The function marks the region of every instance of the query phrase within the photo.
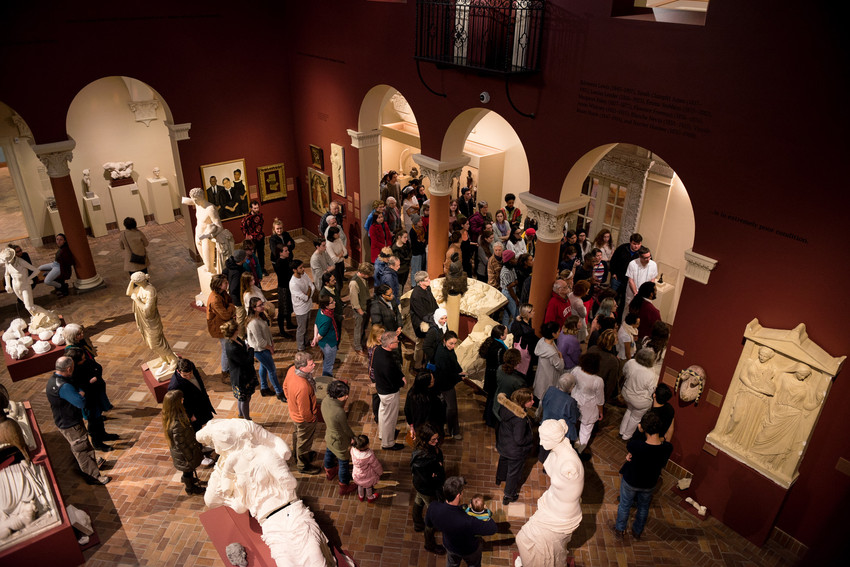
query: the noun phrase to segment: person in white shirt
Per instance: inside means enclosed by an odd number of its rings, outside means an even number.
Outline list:
[[[656,262],[651,259],[651,253],[649,249],[642,246],[638,252],[638,258],[630,262],[626,271],[626,277],[628,282],[625,305],[628,306],[637,293],[639,287],[644,283],[650,281],[656,281],[658,274],[658,270]]]
[[[641,323],[639,318],[635,313],[630,313],[625,316],[623,323],[618,330],[618,342],[617,349],[618,358],[625,361],[630,360],[636,352],[636,345],[638,333],[638,325]]]
[[[296,259],[291,262],[291,268],[293,272],[293,276],[289,282],[289,286],[293,308],[297,323],[296,340],[296,346],[298,351],[306,351],[306,346],[305,341],[309,316],[313,303],[312,297],[315,287],[311,278],[305,272],[303,261]]]

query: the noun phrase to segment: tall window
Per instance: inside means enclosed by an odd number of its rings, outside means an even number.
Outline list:
[[[604,228],[610,229],[612,236],[612,242],[617,242],[621,229],[623,217],[624,206],[627,194],[627,188],[611,181],[589,176],[582,187],[582,194],[590,197],[589,203],[568,220],[569,228],[574,230],[578,227],[586,228],[589,239],[593,239],[598,232]]]

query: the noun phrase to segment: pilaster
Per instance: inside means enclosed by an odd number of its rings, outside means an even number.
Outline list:
[[[568,201],[556,203],[528,192],[524,192],[518,195],[528,216],[538,222],[537,238],[540,242],[553,243],[558,243],[562,240],[564,223],[569,214],[586,206],[589,201],[589,196],[582,195]]]
[[[686,262],[685,273],[685,277],[699,282],[704,284],[708,283],[711,271],[716,267],[718,261],[703,255],[694,252],[693,249],[689,249],[684,252]]]
[[[191,127],[191,123],[186,123],[176,124],[166,121],[165,124],[169,131],[169,136],[175,141],[189,140],[189,131]]]
[[[419,165],[422,174],[430,180],[431,184],[428,190],[431,196],[449,196],[452,192],[452,180],[459,179],[463,167],[469,163],[470,157],[461,157],[453,160],[445,161],[440,161],[421,154],[416,154],[412,156],[413,161]]]
[[[70,170],[68,164],[73,158],[73,151],[76,142],[72,139],[57,142],[44,144],[35,144],[31,146],[39,159],[46,167],[48,176],[52,179],[65,177],[70,175]]]
[[[382,130],[380,128],[363,132],[356,131],[352,129],[347,129],[347,133],[351,138],[351,143],[354,148],[359,149],[377,146],[381,145],[380,144]]]

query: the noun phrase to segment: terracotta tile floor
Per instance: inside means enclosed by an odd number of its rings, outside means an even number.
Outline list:
[[[36,286],[36,302],[62,313],[68,321],[84,324],[98,346],[110,397],[115,405],[106,428],[122,437],[106,455],[108,473],[115,479],[108,486],[92,487],[81,482],[66,442],[56,431],[44,393],[46,375],[12,383],[4,367],[0,377],[15,400],[31,400],[66,501],[90,512],[102,544],[86,552],[88,566],[203,566],[223,564],[197,518],[204,509],[202,497],[185,495],[162,438],[158,405],[142,381],[139,365],[150,357],[135,328],[117,243],[118,232],[89,240],[98,271],[108,284],[106,288],[57,300],[44,285]],[[647,529],[642,540],[617,542],[605,526],[616,516],[618,471],[624,456],[624,444],[616,438],[619,410],[610,407],[592,446],[593,457],[586,463],[586,483],[583,498],[584,520],[570,543],[578,565],[792,565],[797,559],[772,541],[760,550],[712,518],[701,521],[680,507],[680,498],[670,490],[675,480],[665,472],[662,487],[653,502]],[[443,564],[445,560],[423,551],[421,535],[414,532],[409,513],[413,492],[409,467],[410,449],[379,456],[387,473],[380,489],[384,496],[378,505],[361,504],[354,496],[336,497],[336,486],[320,477],[299,477],[299,492],[331,540],[341,542],[362,567]],[[170,343],[187,342],[180,351],[206,372],[214,406],[232,407],[230,389],[219,380],[219,346],[206,333],[204,314],[188,306],[198,289],[195,266],[188,253],[182,221],[163,226],[151,224],[143,228],[150,241],[152,283],[159,289],[159,308]],[[487,540],[484,566],[510,566],[514,535],[533,511],[548,483],[540,465],[535,464],[521,492],[521,500],[505,511],[500,492],[493,484],[497,459],[492,432],[479,422],[484,400],[460,384],[458,394],[464,437],[462,442],[447,441],[444,447],[449,474],[462,474],[469,480],[469,493],[481,492],[491,499],[488,504],[507,529]],[[336,372],[353,383],[349,417],[354,429],[376,437],[376,428],[369,415],[364,364],[349,349],[351,323],[349,318]],[[293,430],[285,405],[273,398],[254,397],[251,406],[253,419],[290,443]],[[0,321],[5,329],[17,313],[13,296],[0,293]],[[275,357],[281,372],[292,362],[292,342],[280,339]],[[53,247],[35,248],[27,241],[19,241],[37,265],[54,254]],[[298,246],[298,256],[306,260],[313,248],[305,241]],[[275,289],[274,275],[264,280],[264,289]],[[235,417],[235,409],[219,410],[219,417]],[[315,449],[324,450],[321,433]],[[206,479],[210,470],[199,469],[200,477]]]

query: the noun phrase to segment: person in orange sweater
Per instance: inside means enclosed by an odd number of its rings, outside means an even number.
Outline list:
[[[312,374],[316,366],[311,354],[301,350],[295,354],[293,366],[289,368],[283,383],[283,391],[289,407],[290,418],[295,424],[295,447],[297,470],[303,474],[315,475],[322,472],[320,468],[313,465],[312,462],[316,455],[311,449],[316,430],[319,413],[315,391],[315,382]]]

